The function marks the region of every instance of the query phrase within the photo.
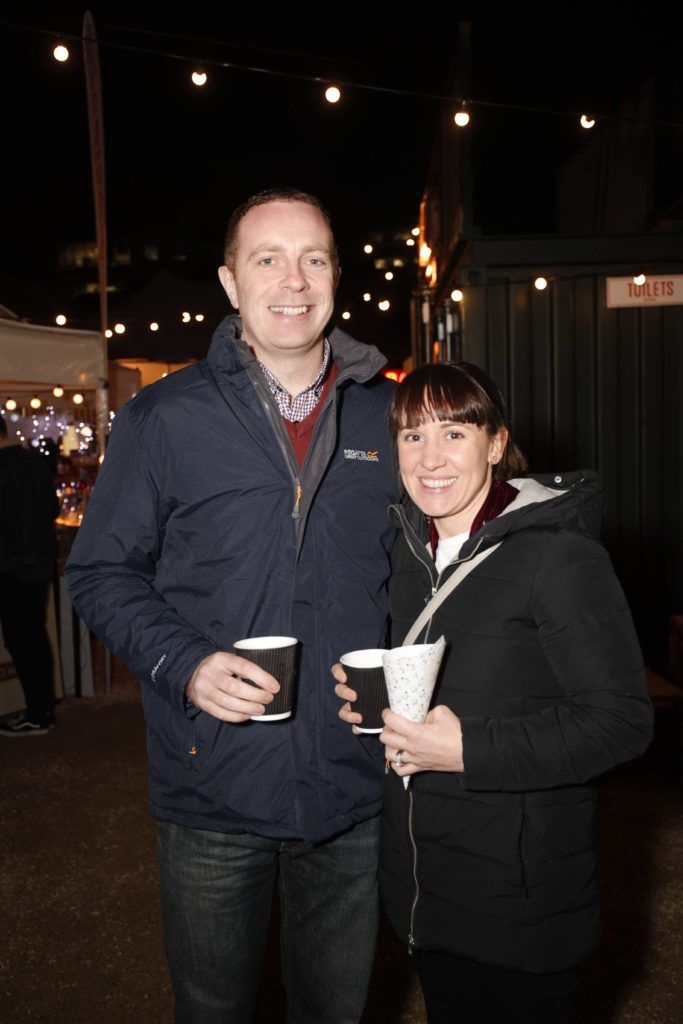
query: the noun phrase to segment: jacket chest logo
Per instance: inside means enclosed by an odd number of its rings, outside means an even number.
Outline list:
[[[344,459],[368,462],[379,462],[379,453],[375,450],[367,451],[351,449],[344,449]]]

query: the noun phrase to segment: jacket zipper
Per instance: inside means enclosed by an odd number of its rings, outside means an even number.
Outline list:
[[[415,947],[414,926],[415,915],[420,894],[420,890],[417,872],[417,846],[415,840],[413,829],[413,792],[411,787],[408,791],[409,806],[408,823],[409,835],[413,853],[413,876],[415,887],[415,893],[411,907],[410,918],[408,950],[411,956]]]

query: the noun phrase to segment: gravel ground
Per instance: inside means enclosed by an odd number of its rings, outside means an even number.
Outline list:
[[[58,726],[48,737],[0,741],[0,882],[3,943],[0,958],[0,1019],[7,1024],[164,1024],[172,1019],[170,984],[162,948],[153,826],[146,812],[144,724],[136,686],[117,665],[113,695],[85,700],[67,699],[58,707]],[[575,1020],[584,1024],[680,1024],[683,1020],[683,795],[649,763],[606,780],[600,785],[600,824],[603,844],[604,938],[600,955],[586,970]],[[383,923],[364,1024],[423,1024],[425,1017],[410,959]],[[284,1021],[275,921],[269,943],[258,1024]]]

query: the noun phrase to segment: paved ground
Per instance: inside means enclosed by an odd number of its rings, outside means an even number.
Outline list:
[[[58,710],[58,727],[48,737],[0,741],[0,877],[2,936],[0,955],[0,1020],[9,1024],[164,1024],[171,1021],[170,988],[162,950],[153,831],[146,810],[144,728],[136,687],[119,671],[113,697],[64,701]],[[683,1016],[683,794],[646,766],[601,783],[600,807],[605,890],[604,941],[600,957],[586,969],[576,1021],[585,1024],[682,1024]],[[384,924],[381,933],[374,978],[364,1024],[423,1024],[425,1017],[409,958]],[[284,1021],[274,933],[269,948],[258,1024]]]

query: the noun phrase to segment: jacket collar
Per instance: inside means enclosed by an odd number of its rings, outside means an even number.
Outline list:
[[[242,339],[242,322],[240,316],[227,316],[215,331],[207,357],[211,369],[228,375],[237,380],[246,378],[245,371],[251,364],[259,364],[248,345]],[[328,336],[334,361],[338,363],[340,369],[337,384],[349,379],[362,383],[371,379],[386,363],[386,359],[375,346],[360,343],[338,328],[334,328]]]

